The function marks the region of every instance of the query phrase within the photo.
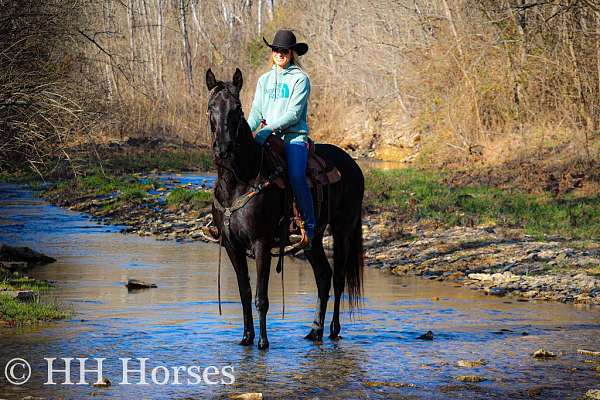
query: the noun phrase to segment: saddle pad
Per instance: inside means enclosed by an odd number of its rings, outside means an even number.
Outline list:
[[[310,188],[314,187],[313,183],[324,186],[335,183],[341,180],[341,174],[337,168],[323,161],[319,156],[320,161],[313,158],[319,157],[314,154],[309,157],[307,168],[306,180]],[[272,181],[282,189],[286,187],[287,179],[280,177],[278,177]]]
[[[319,185],[326,185],[338,182],[341,178],[341,174],[336,167],[330,164],[323,158],[312,151],[309,155],[307,166],[307,179],[310,185],[314,180]]]

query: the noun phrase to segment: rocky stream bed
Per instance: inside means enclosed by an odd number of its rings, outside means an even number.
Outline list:
[[[204,239],[203,227],[210,222],[209,209],[169,205],[168,195],[174,188],[209,189],[211,178],[172,177],[155,186],[146,197],[125,201],[119,193],[81,198],[59,195],[50,200],[87,216],[52,207],[21,186],[6,191],[4,241],[16,245],[36,242],[36,247],[58,259],[51,267],[35,268],[34,277],[58,282],[57,299],[76,306],[76,317],[46,328],[27,331],[4,330],[0,362],[19,356],[97,354],[100,349],[110,349],[116,364],[107,363],[107,378],[116,383],[109,387],[78,385],[66,387],[44,385],[45,362],[34,365],[34,379],[25,388],[0,384],[1,398],[148,398],[147,388],[118,385],[120,374],[117,357],[148,357],[177,365],[193,363],[237,366],[236,386],[231,388],[153,386],[151,398],[234,398],[234,394],[264,394],[266,398],[405,398],[442,399],[462,397],[477,399],[500,398],[525,399],[532,398],[599,399],[598,313],[598,251],[597,245],[554,238],[541,241],[518,230],[494,226],[445,228],[431,225],[391,223],[398,217],[387,212],[364,211],[364,242],[366,259],[364,305],[359,319],[344,322],[345,341],[314,345],[301,339],[309,321],[313,277],[306,264],[292,259],[286,266],[286,319],[279,322],[277,302],[284,297],[277,284],[270,289],[274,305],[270,322],[273,348],[266,354],[234,346],[241,326],[238,291],[231,268],[224,268],[224,317],[217,313],[215,281],[217,248],[196,242]],[[157,289],[133,290],[124,287],[129,278],[141,278],[157,283]],[[481,296],[462,287],[483,290],[492,296]],[[557,304],[543,299],[582,304],[577,306]],[[104,226],[88,222],[86,218],[112,225]],[[331,252],[331,238],[327,237],[325,246]],[[267,369],[263,365],[277,366],[277,370]]]
[[[364,212],[363,229],[366,265],[388,270],[397,275],[411,274],[434,280],[449,281],[496,296],[516,295],[518,301],[539,300],[551,300],[567,303],[600,304],[600,245],[596,243],[584,243],[565,240],[557,237],[539,240],[527,235],[521,230],[493,226],[479,227],[431,227],[426,224],[407,225],[391,222],[396,219],[386,212]],[[185,204],[175,207],[167,204],[165,198],[173,188],[207,189],[211,182],[195,183],[172,176],[164,182],[165,186],[156,188],[153,195],[136,202],[117,202],[117,195],[78,198],[55,195],[48,198],[54,204],[90,214],[92,218],[108,224],[125,225],[121,232],[154,237],[158,240],[208,241],[203,228],[211,222],[210,206],[199,210]],[[331,236],[325,236],[325,250],[331,252]]]

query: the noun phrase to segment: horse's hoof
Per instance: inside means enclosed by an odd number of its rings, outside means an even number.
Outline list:
[[[313,329],[305,336],[305,339],[313,341],[322,341],[323,333]]]
[[[264,339],[263,341],[262,337],[260,340],[259,338],[258,349],[261,350],[265,350],[269,348],[269,343],[267,339]]]
[[[254,341],[254,339],[253,338],[245,337],[239,342],[239,345],[246,346],[248,346],[253,345]]]
[[[330,334],[329,339],[335,341],[339,341],[337,340],[343,339],[341,338],[343,337],[338,334]]]

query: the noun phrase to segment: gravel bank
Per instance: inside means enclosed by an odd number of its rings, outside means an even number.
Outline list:
[[[572,242],[558,238],[552,238],[541,241],[524,234],[521,230],[496,227],[455,227],[451,228],[431,227],[424,224],[406,225],[389,225],[394,219],[391,215],[370,213],[363,218],[366,265],[389,270],[394,274],[401,275],[411,274],[441,281],[452,281],[470,288],[483,291],[487,294],[501,296],[511,295],[523,300],[549,300],[569,303],[600,304],[600,245],[593,243]],[[48,199],[58,205],[90,214],[93,218],[105,223],[126,225],[122,232],[154,237],[158,240],[207,241],[202,229],[211,221],[210,207],[196,211],[186,204],[175,209],[164,202],[164,192],[162,197],[149,197],[140,202],[113,205],[117,199],[110,196],[96,198],[68,199],[58,196]],[[331,252],[331,237],[325,237],[325,247]]]

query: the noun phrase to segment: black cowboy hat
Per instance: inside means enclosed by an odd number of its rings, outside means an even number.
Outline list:
[[[296,38],[293,32],[289,30],[278,30],[275,35],[272,43],[270,45],[264,37],[263,38],[264,43],[272,49],[276,48],[283,49],[291,49],[297,53],[300,56],[304,55],[308,50],[308,45],[302,42],[298,43],[296,42]]]

